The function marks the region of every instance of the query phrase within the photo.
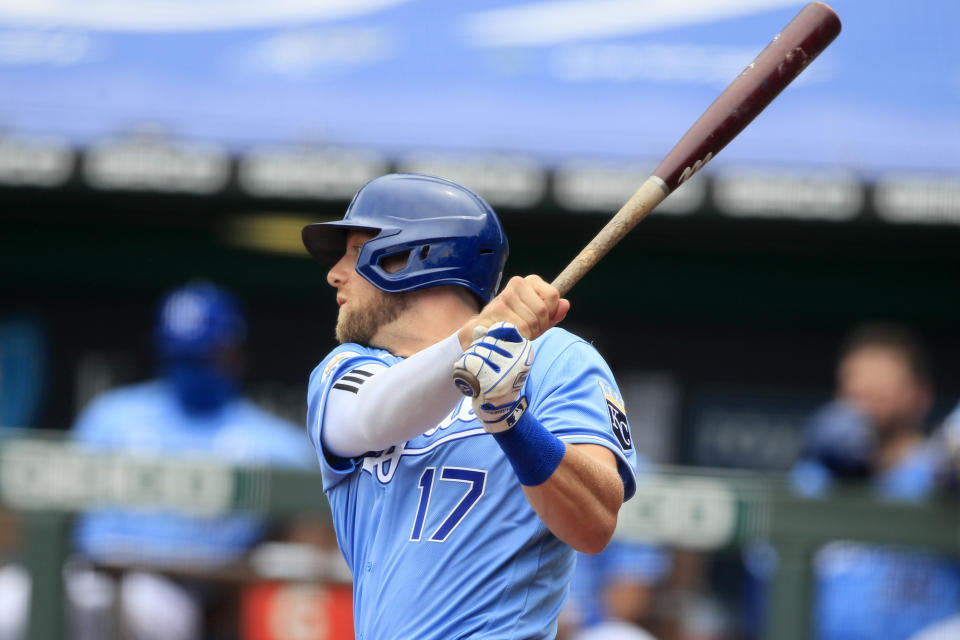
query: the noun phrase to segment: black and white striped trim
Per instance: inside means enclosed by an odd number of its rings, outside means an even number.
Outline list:
[[[360,368],[355,368],[340,377],[334,385],[332,385],[332,389],[347,391],[355,394],[358,393],[360,387],[369,377],[373,375],[373,372]]]

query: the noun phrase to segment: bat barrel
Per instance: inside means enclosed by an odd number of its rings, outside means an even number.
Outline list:
[[[812,2],[802,9],[759,55],[721,94],[685,134],[648,179],[597,235],[551,283],[563,296],[614,246],[665,198],[711,159],[736,136],[835,39],[841,29],[841,23],[835,12],[823,2]]]
[[[652,174],[664,181],[670,191],[674,190],[701,168],[734,138],[791,82],[834,40],[841,30],[841,20],[829,6],[821,2],[812,2],[803,8],[757,57],[724,91],[692,126]]]

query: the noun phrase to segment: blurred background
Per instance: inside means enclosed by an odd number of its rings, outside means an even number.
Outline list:
[[[302,249],[299,229],[308,222],[340,217],[354,192],[369,179],[393,170],[438,174],[478,190],[499,212],[512,244],[506,275],[538,273],[550,280],[604,224],[708,105],[806,3],[786,0],[596,0],[488,1],[391,0],[159,1],[0,1],[0,426],[66,434],[90,402],[109,390],[149,380],[155,373],[154,329],[159,296],[196,278],[222,285],[241,301],[247,321],[244,393],[269,414],[302,425],[308,373],[334,345],[335,301],[322,269]],[[844,26],[839,39],[702,172],[660,206],[573,290],[567,327],[594,343],[618,375],[637,448],[651,464],[786,474],[802,456],[811,414],[835,397],[841,345],[851,329],[866,322],[892,323],[913,333],[929,355],[930,408],[922,414],[923,434],[934,436],[960,397],[960,91],[960,4],[948,1],[833,0]],[[652,572],[658,585],[693,584],[705,594],[703,639],[749,637],[740,553],[677,556]],[[646,625],[664,639],[702,637],[668,628]],[[4,558],[17,560],[15,540]]]

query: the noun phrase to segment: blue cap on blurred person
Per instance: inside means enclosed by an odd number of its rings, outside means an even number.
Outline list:
[[[221,347],[240,344],[245,340],[247,331],[246,319],[238,301],[225,290],[205,281],[196,281],[174,290],[167,294],[160,302],[154,338],[158,355],[164,360],[203,360],[211,358]]]
[[[182,408],[189,414],[214,414],[239,394],[239,371],[234,360],[224,356],[224,348],[237,347],[246,339],[247,327],[245,317],[238,301],[226,291],[208,282],[190,283],[169,293],[161,300],[154,337],[163,376],[170,385]]]

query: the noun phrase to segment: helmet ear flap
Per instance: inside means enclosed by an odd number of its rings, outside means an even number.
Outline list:
[[[397,273],[417,263],[425,263],[430,255],[432,244],[428,242],[418,247],[413,247],[390,254],[386,254],[380,257],[377,261],[377,265],[385,272],[391,274]]]
[[[405,269],[410,263],[411,254],[414,252],[411,248],[407,250],[381,256],[377,262],[378,266],[384,271],[389,274],[397,273]]]

